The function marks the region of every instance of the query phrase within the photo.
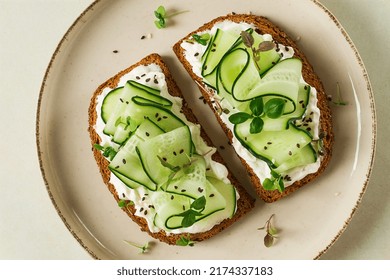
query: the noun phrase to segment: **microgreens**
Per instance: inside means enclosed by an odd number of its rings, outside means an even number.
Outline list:
[[[187,40],[187,42],[192,43],[192,42],[196,42],[204,46],[206,46],[211,37],[210,34],[206,33],[199,35],[198,34],[194,34],[192,35],[192,39]]]
[[[190,246],[190,247],[194,246],[195,243],[190,239],[190,235],[189,234],[186,236],[183,235],[179,237],[181,238],[176,241],[176,245],[183,246]]]
[[[277,236],[278,230],[274,227],[272,226],[271,221],[275,214],[272,214],[263,227],[257,229],[260,230],[266,230],[266,234],[264,238],[264,245],[267,247],[271,247],[274,243],[275,239]]]
[[[256,63],[260,60],[261,52],[264,52],[269,51],[275,48],[277,46],[271,41],[264,41],[260,42],[257,48],[254,45],[254,40],[253,36],[250,32],[246,31],[242,31],[240,34],[241,38],[243,42],[246,47],[251,49],[255,62],[256,67],[259,68],[258,64]]]
[[[343,101],[341,94],[340,86],[338,82],[337,83],[337,92],[336,90],[337,97],[337,101],[333,101],[333,104],[337,105],[342,106],[348,105],[348,102]]]
[[[140,245],[136,243],[130,241],[124,240],[125,243],[132,246],[137,248],[141,250],[140,254],[141,253],[142,254],[146,253],[150,250],[150,246],[149,242],[145,243],[144,245]]]
[[[229,121],[234,124],[239,124],[244,122],[252,118],[250,125],[250,134],[256,134],[261,132],[265,123],[261,117],[264,116],[275,119],[280,117],[283,113],[285,105],[285,100],[280,98],[273,98],[268,100],[264,105],[262,97],[257,97],[250,101],[249,107],[252,113],[251,114],[244,112],[240,112],[233,114],[229,117]]]
[[[196,217],[202,215],[202,211],[204,210],[206,202],[206,200],[204,196],[202,196],[193,201],[190,206],[190,209],[178,215],[183,217],[181,224],[184,228],[192,226],[196,221]]]
[[[130,200],[127,200],[121,199],[118,201],[118,205],[120,208],[124,208],[129,206],[134,205],[134,202]]]
[[[99,144],[96,143],[92,146],[96,149],[102,151],[103,155],[111,160],[114,158],[117,153],[117,152],[114,148],[110,146],[106,147],[102,146]]]
[[[197,158],[191,158],[189,155],[185,154],[186,155],[188,159],[188,163],[187,163],[180,167],[181,166],[175,166],[171,164],[165,159],[161,158],[158,154],[157,157],[158,159],[163,166],[168,168],[173,171],[169,176],[168,179],[167,183],[169,184],[170,181],[174,179],[178,172],[190,166],[196,161],[197,161]]]
[[[158,19],[154,21],[155,24],[158,29],[161,29],[166,27],[166,21],[167,19],[179,14],[186,12],[188,11],[181,11],[170,14],[167,14],[166,10],[164,6],[160,6],[154,11],[154,15]]]
[[[263,188],[266,190],[279,190],[279,192],[283,192],[284,190],[284,184],[282,176],[276,172],[272,170],[271,171],[272,178],[266,178],[263,182]]]

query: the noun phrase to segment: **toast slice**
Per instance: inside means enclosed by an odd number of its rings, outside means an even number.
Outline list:
[[[156,213],[160,214],[163,208],[173,211],[170,207],[161,206],[161,200],[148,200],[157,193],[164,198],[168,196],[171,199],[180,199],[192,202],[194,200],[176,193],[174,189],[168,191],[173,182],[181,182],[178,178],[181,171],[174,168],[166,180],[172,180],[159,188],[166,188],[165,192],[156,188],[153,192],[141,185],[134,186],[134,181],[130,181],[121,175],[114,175],[118,166],[113,168],[112,164],[117,156],[129,140],[125,141],[121,144],[114,144],[110,142],[115,137],[106,135],[101,128],[102,122],[103,103],[107,96],[115,89],[122,87],[127,83],[128,79],[132,79],[137,82],[146,84],[148,90],[158,83],[166,83],[166,87],[162,86],[161,93],[166,88],[169,95],[173,98],[173,102],[178,102],[180,111],[184,117],[187,124],[194,124],[194,127],[199,127],[198,121],[186,103],[166,64],[158,54],[151,54],[141,60],[137,63],[120,72],[99,86],[92,96],[89,109],[89,132],[94,155],[104,182],[120,206],[133,221],[138,224],[141,230],[146,232],[153,237],[174,246],[183,237],[192,241],[200,241],[210,238],[231,225],[254,207],[254,200],[240,184],[230,171],[226,168],[222,158],[215,148],[209,148],[213,145],[203,129],[199,128],[200,137],[211,152],[206,152],[203,158],[210,157],[208,161],[222,169],[223,180],[228,179],[228,183],[234,186],[236,201],[235,210],[232,205],[225,206],[234,210],[231,216],[220,221],[210,220],[216,223],[203,228],[199,233],[196,229],[188,232],[185,224],[182,228],[169,230],[156,227]],[[159,73],[160,81],[155,75],[148,78],[138,72],[140,68],[147,69],[141,67],[148,67],[163,74],[162,79]],[[208,201],[205,205],[200,205],[204,209],[191,205],[193,212],[197,213],[195,217],[207,209]],[[200,161],[195,160],[182,166],[191,173],[191,165],[197,165]],[[214,169],[208,165],[207,176],[215,176]],[[163,165],[162,160],[156,157],[152,165]],[[114,157],[110,157],[110,150],[106,150],[107,146],[115,148]],[[134,138],[141,125],[135,131],[133,127],[129,139]],[[148,153],[156,147],[146,147]],[[123,189],[123,182],[129,183],[127,188]],[[203,186],[198,186],[198,190],[203,191]],[[163,167],[169,167],[169,160]],[[140,201],[132,201],[135,196]],[[140,158],[140,152],[137,145],[137,152]],[[153,116],[143,118],[151,120]],[[156,209],[158,204],[162,207]],[[122,190],[117,185],[122,185]],[[108,124],[107,116],[104,116]],[[192,131],[192,137],[196,137]],[[211,197],[215,194],[207,194]],[[184,216],[184,210],[180,213]],[[186,217],[191,219],[190,214]],[[126,101],[119,98],[121,102]],[[146,99],[138,98],[142,101]],[[123,180],[118,180],[118,176]],[[196,144],[196,148],[200,145]]]
[[[294,192],[311,181],[316,178],[324,171],[330,160],[332,152],[333,138],[331,111],[329,107],[327,97],[320,79],[316,74],[308,60],[304,54],[298,47],[296,43],[280,28],[264,17],[260,16],[245,14],[227,14],[229,15],[219,17],[205,24],[178,41],[173,47],[174,52],[186,70],[198,86],[204,98],[213,111],[218,121],[228,137],[233,144],[239,142],[235,147],[237,151],[242,149],[242,141],[237,141],[237,138],[229,121],[223,121],[224,113],[221,109],[221,105],[215,107],[216,101],[220,100],[219,93],[214,84],[211,85],[204,77],[203,70],[206,73],[204,61],[208,59],[204,57],[212,52],[217,52],[221,49],[220,44],[213,43],[216,39],[215,31],[216,27],[223,29],[226,22],[242,25],[242,31],[246,30],[249,25],[253,33],[264,35],[264,40],[268,40],[264,34],[270,34],[274,43],[274,48],[280,55],[289,54],[293,49],[293,58],[298,58],[302,63],[302,68],[301,72],[304,80],[310,87],[316,89],[317,107],[320,112],[318,123],[318,135],[314,137],[312,143],[310,143],[313,147],[320,144],[320,147],[315,147],[316,151],[317,165],[315,169],[307,174],[294,180],[288,174],[280,175],[283,180],[283,186],[278,189],[269,188],[269,180],[267,186],[263,186],[265,178],[250,164],[245,154],[238,153],[239,158],[247,171],[258,196],[266,202],[273,202]],[[202,47],[199,41],[195,40],[193,35],[198,35],[199,39],[208,40],[207,45]],[[279,174],[270,174],[272,182],[276,182],[276,178]],[[256,162],[263,161],[258,156],[251,160]],[[222,69],[222,57],[217,68]],[[248,46],[244,47],[250,55],[251,50]],[[208,36],[201,37],[203,34],[208,34]],[[216,78],[222,80],[221,75]],[[260,52],[260,63],[262,54]],[[274,163],[270,162],[268,167]],[[284,61],[282,56],[280,61]],[[251,47],[257,47],[255,44]],[[209,71],[207,75],[211,75]],[[264,75],[268,75],[266,71]],[[264,145],[264,149],[268,148]]]

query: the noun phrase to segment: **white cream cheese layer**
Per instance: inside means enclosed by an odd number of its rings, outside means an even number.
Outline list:
[[[266,178],[271,178],[271,171],[267,163],[255,157],[245,148],[240,143],[233,133],[233,140],[232,145],[239,156],[245,160],[258,176],[262,184]],[[207,47],[200,44],[190,43],[183,40],[181,47],[185,50],[184,53],[186,60],[191,64],[193,72],[199,77],[202,78],[201,72],[202,66],[201,58]],[[310,97],[305,116],[310,116],[312,121],[308,124],[311,130],[313,136],[313,140],[318,140],[319,134],[319,127],[320,111],[317,106],[317,92],[315,88],[311,86]],[[292,185],[295,182],[303,178],[309,174],[314,173],[319,169],[321,162],[321,157],[319,156],[316,162],[302,167],[295,168],[288,172],[289,180],[284,182],[285,187]],[[207,34],[214,35],[218,29],[222,29],[224,31],[233,31],[239,34],[240,32],[251,28],[255,28],[255,26],[245,23],[237,23],[227,20],[215,24],[212,28],[199,34],[209,33]],[[220,103],[222,108],[226,108],[230,112],[227,114],[221,114],[221,119],[230,130],[233,131],[233,124],[228,120],[229,116],[237,112],[226,99],[220,100],[217,94],[212,97]],[[293,48],[279,44],[279,51],[282,55],[282,59],[291,58],[294,54]],[[269,34],[264,34],[263,37],[265,41],[272,41],[272,36]],[[215,91],[208,87],[209,92]],[[300,80],[304,82],[302,75]]]
[[[160,90],[162,96],[173,102],[172,112],[186,123],[191,131],[192,139],[197,152],[204,156],[208,170],[214,177],[219,179],[225,183],[230,184],[228,177],[228,171],[224,165],[214,161],[211,157],[215,153],[216,149],[208,146],[200,136],[200,125],[189,122],[181,111],[182,103],[182,98],[171,96],[168,92],[165,76],[162,72],[161,68],[156,64],[151,64],[146,66],[141,65],[133,69],[132,71],[121,77],[117,86],[118,87],[124,86],[128,80],[133,80],[146,85]],[[129,188],[119,179],[115,175],[111,173],[110,179],[110,183],[113,184],[120,198],[124,200],[129,200],[133,202],[136,210],[135,215],[145,218],[151,232],[157,232],[161,230],[153,222],[155,212],[152,206],[151,197],[153,192],[145,188],[141,187],[134,189]],[[104,99],[113,88],[106,87],[97,98],[96,112],[98,117],[94,128],[102,141],[101,146],[109,145],[115,148],[119,148],[119,146],[111,141],[111,137],[103,133],[105,124],[101,117],[101,110]],[[166,233],[193,233],[204,232],[210,229],[215,225],[227,218],[220,215],[211,215],[190,227],[172,230]],[[240,198],[236,191],[236,200]]]

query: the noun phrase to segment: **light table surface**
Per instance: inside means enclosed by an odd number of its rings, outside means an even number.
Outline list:
[[[1,105],[0,114],[2,122],[0,145],[1,164],[0,173],[0,259],[91,259],[90,255],[81,247],[64,225],[53,207],[45,187],[39,166],[35,140],[36,111],[40,88],[44,74],[55,48],[67,30],[84,9],[91,4],[92,0],[0,0],[0,57]],[[370,182],[362,202],[350,224],[344,233],[322,258],[327,259],[390,259],[390,202],[390,190],[387,179],[390,168],[390,157],[387,144],[390,136],[390,127],[387,122],[390,118],[389,102],[390,77],[390,61],[388,53],[390,44],[390,26],[387,22],[390,15],[390,0],[321,0],[323,4],[337,17],[352,39],[360,53],[370,77],[376,102],[377,118],[377,150],[375,164]]]

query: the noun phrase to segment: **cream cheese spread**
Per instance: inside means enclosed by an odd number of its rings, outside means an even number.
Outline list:
[[[232,145],[239,156],[244,159],[257,175],[260,179],[261,183],[267,178],[271,178],[271,171],[267,163],[257,158],[253,155],[244,147],[240,143],[233,133],[233,138]],[[181,46],[184,50],[185,59],[192,65],[192,70],[198,77],[202,78],[201,72],[202,66],[201,58],[207,47],[202,45],[183,41]],[[319,136],[319,127],[320,111],[317,106],[317,92],[315,88],[311,86],[310,96],[305,115],[310,115],[312,121],[308,125],[310,128],[313,136],[313,140],[318,140]],[[297,167],[289,171],[289,180],[284,182],[284,186],[286,187],[303,178],[309,174],[314,173],[319,169],[321,162],[321,156],[318,156],[317,161],[302,167]],[[210,30],[204,31],[198,35],[206,33],[214,35],[218,29],[225,31],[232,31],[236,33],[247,30],[251,28],[255,29],[255,27],[247,23],[237,23],[227,20],[215,24]],[[237,112],[226,99],[222,100],[217,100],[221,105],[222,108],[227,108],[229,113],[220,115],[221,119],[230,130],[233,131],[233,124],[228,120],[229,116]],[[293,48],[279,44],[279,51],[282,55],[282,59],[292,58],[294,54]],[[264,34],[263,37],[265,41],[272,41],[272,35],[268,34]],[[213,96],[214,100],[219,98],[217,94]],[[211,88],[208,88],[208,91],[215,91]],[[302,75],[300,80],[304,82]]]

